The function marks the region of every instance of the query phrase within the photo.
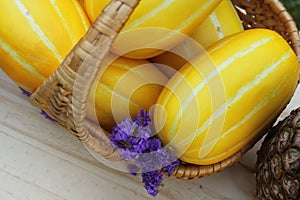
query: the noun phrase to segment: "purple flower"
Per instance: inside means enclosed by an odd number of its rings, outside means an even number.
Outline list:
[[[171,164],[176,160],[178,159],[165,149],[163,148],[161,148],[163,149],[159,149],[157,152],[158,155],[157,156],[160,161],[161,165],[162,168],[167,166]]]
[[[136,133],[135,134],[137,137],[142,138],[148,138],[152,136],[152,131],[150,127],[148,126],[143,127],[137,126],[135,130]]]
[[[135,165],[129,164],[127,167],[130,174],[134,176],[136,176],[139,171],[139,168]]]
[[[151,152],[153,153],[147,153],[139,154],[135,160],[136,164],[141,168],[142,172],[146,172],[155,171],[161,168],[159,160],[157,160],[157,157],[155,152]]]
[[[133,122],[130,118],[127,118],[116,126],[115,127],[116,130],[114,130],[120,132],[120,131],[127,135],[132,135],[132,133],[136,125]]]
[[[150,195],[155,196],[158,194],[158,188],[161,183],[163,179],[163,175],[156,171],[151,171],[153,172],[147,172],[142,174],[142,178],[144,185],[144,186]]]
[[[19,87],[23,94],[27,96],[28,97],[30,97],[31,93],[20,87]]]
[[[134,125],[134,124],[130,119],[126,119],[116,126],[114,127],[110,136],[110,140],[113,145],[118,148],[120,148],[124,150],[128,147],[128,141],[131,136],[132,129]]]
[[[162,168],[162,172],[166,173],[167,174],[169,175],[167,176],[171,176],[172,174],[179,165],[180,164],[178,159],[177,159],[170,164]]]
[[[157,138],[154,137],[148,140],[149,145],[148,143],[149,147],[149,151],[152,152],[156,151],[162,148],[162,146],[160,140]]]
[[[127,148],[127,141],[129,136],[123,132],[121,131],[115,131],[115,133],[112,133],[110,136],[110,140],[113,146],[117,147],[115,148],[120,148],[124,150]]]
[[[141,109],[139,114],[137,114],[134,120],[135,123],[139,126],[143,127],[147,126],[151,124],[150,113],[142,109]]]
[[[47,119],[54,122],[57,121],[51,117],[43,110],[41,110],[40,113],[42,115],[46,118],[44,119]]]
[[[170,176],[178,166],[179,162],[177,158],[173,156],[170,152],[163,148],[161,142],[158,138],[154,137],[151,127],[151,121],[149,112],[142,110],[135,118],[133,122],[131,118],[126,119],[114,127],[112,132],[110,136],[110,140],[113,145],[121,150],[120,157],[125,160],[133,163],[128,166],[128,169],[131,174],[135,175],[139,172],[141,172],[144,185],[150,195],[156,196],[158,192],[158,187],[163,179],[163,174],[157,172],[160,170],[166,174]]]
[[[141,153],[148,149],[148,143],[147,138],[142,138],[137,136],[141,135],[138,132],[138,128],[134,122],[130,119],[128,118],[113,128],[112,134],[110,136],[110,140],[114,146],[123,150],[123,151],[127,151],[127,150],[133,153]]]
[[[127,141],[127,148],[132,151],[130,152],[137,153],[143,153],[147,148],[148,150],[148,144],[147,139],[143,138],[129,137]]]

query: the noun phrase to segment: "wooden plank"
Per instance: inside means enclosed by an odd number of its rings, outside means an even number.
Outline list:
[[[143,186],[139,177],[134,177],[106,166],[93,157],[82,144],[64,129],[56,124],[45,119],[39,114],[39,110],[31,105],[28,100],[19,90],[1,71],[0,73],[0,168],[0,199],[70,199],[74,200],[91,199],[150,199]],[[218,173],[208,177],[192,180],[181,180],[173,178],[166,178],[158,199],[239,199],[248,200],[253,199],[253,195],[255,184],[253,169],[256,159],[256,151],[260,143],[256,147],[245,155],[240,162]],[[300,105],[299,88],[292,101],[282,115],[283,118],[294,108]]]

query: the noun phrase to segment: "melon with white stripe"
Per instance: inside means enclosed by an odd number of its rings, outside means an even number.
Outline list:
[[[244,30],[243,29],[242,23],[233,5],[232,4],[231,0],[223,0],[220,4],[215,10],[193,33],[191,37],[198,42],[205,48],[209,47],[211,45],[215,42],[227,36]]]
[[[173,47],[183,40],[182,33],[185,34],[190,35],[203,20],[219,5],[222,0],[142,0],[132,14],[122,30],[121,33],[114,43],[112,50],[113,52],[127,57],[140,59],[153,57],[163,52],[161,49],[165,50]],[[94,21],[100,12],[111,0],[85,0],[85,9],[91,21]]]
[[[195,57],[205,49],[211,45],[215,42],[227,36],[244,30],[240,19],[237,13],[230,0],[223,0],[218,6],[196,29],[191,35],[191,36],[171,50],[157,56],[151,59],[152,62],[158,63],[173,68],[173,73],[168,73],[171,76],[187,62]],[[170,69],[162,68],[167,73]]]
[[[161,94],[157,102],[157,106],[154,112],[154,124],[159,136],[165,145],[175,148],[177,155],[185,162],[203,165],[216,163],[234,154],[260,133],[269,127],[285,107],[292,97],[298,81],[299,67],[297,57],[287,42],[276,32],[265,29],[252,29],[228,36],[208,48],[208,52],[193,59],[191,64],[187,64],[172,77]]]
[[[26,90],[32,92],[54,71],[77,42],[86,32],[90,25],[89,21],[77,0],[1,0],[0,3],[1,10],[0,15],[0,66],[6,74],[16,82],[20,86]]]
[[[94,117],[91,115],[95,112],[98,120],[103,128],[110,131],[114,125],[121,122],[126,118],[130,117],[134,118],[140,111],[140,109],[150,110],[155,103],[161,91],[168,80],[165,75],[152,64],[146,60],[142,59],[134,59],[119,57],[113,54],[109,54],[106,58],[103,67],[102,73],[100,74],[98,83],[95,92],[95,108],[92,103],[88,103],[88,115],[90,119]]]

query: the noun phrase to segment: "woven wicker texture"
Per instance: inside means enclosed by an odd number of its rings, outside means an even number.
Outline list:
[[[46,80],[42,86],[32,94],[31,99],[32,104],[44,110],[52,117],[57,120],[59,124],[66,128],[91,149],[106,158],[113,160],[119,160],[118,152],[111,146],[106,132],[86,118],[86,102],[93,84],[101,68],[101,64],[106,55],[109,51],[112,43],[136,5],[138,4],[139,0],[113,0],[102,12],[83,38],[78,43],[69,54],[52,76]],[[300,62],[300,47],[299,34],[295,23],[292,18],[283,6],[278,0],[231,0],[237,9],[245,29],[262,27],[274,30],[281,34],[289,43],[298,56]],[[247,151],[253,147],[256,143],[265,133],[261,133],[256,139],[252,141],[239,151],[232,156],[218,163],[206,166],[194,165],[182,163],[172,175],[178,178],[193,178],[206,176],[222,170],[227,167],[238,161]]]
[[[116,150],[110,144],[109,140],[103,130],[95,128],[96,125],[85,119],[87,98],[100,70],[102,61],[110,49],[112,43],[136,5],[140,1],[136,0],[121,0],[123,1],[114,0],[106,7],[85,35],[67,56],[53,75],[49,77],[39,89],[31,95],[31,100],[32,104],[39,107],[45,111],[48,115],[57,120],[58,123],[67,129],[76,136],[86,145],[96,152],[103,156],[112,160],[120,160]]]

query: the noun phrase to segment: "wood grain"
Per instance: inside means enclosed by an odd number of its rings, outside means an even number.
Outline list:
[[[39,110],[31,105],[27,97],[21,93],[17,86],[1,71],[0,76],[0,180],[0,199],[22,200],[27,199],[40,200],[55,199],[80,200],[85,199],[89,200],[110,199],[152,199],[145,191],[139,177],[134,177],[122,172],[107,167],[94,158],[81,143],[65,130],[56,124],[45,119],[39,114]],[[190,180],[180,180],[173,178],[166,178],[157,199],[170,199],[175,200],[184,199],[239,199],[248,200],[253,199],[253,193],[255,185],[253,169],[256,158],[256,151],[260,144],[258,144],[244,156],[240,162],[214,175],[200,179]],[[300,92],[298,88],[293,99],[281,116],[282,119],[294,108],[300,105]]]

